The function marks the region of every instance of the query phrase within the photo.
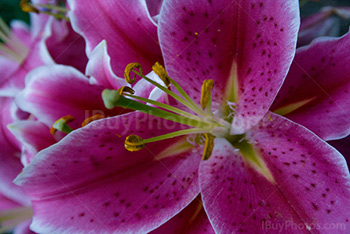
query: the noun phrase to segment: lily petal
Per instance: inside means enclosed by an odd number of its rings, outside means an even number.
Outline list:
[[[90,78],[90,83],[102,86],[109,89],[118,89],[124,86],[128,86],[125,80],[116,76],[113,71],[111,65],[110,61],[110,57],[107,51],[107,44],[105,40],[102,40],[94,49],[91,53],[89,57],[90,57],[87,65],[85,74]]]
[[[58,64],[69,65],[74,67],[78,69],[79,71],[84,72],[88,60],[84,51],[85,49],[85,42],[83,38],[79,35],[73,31],[70,24],[66,21],[58,21],[51,17],[47,27],[51,30],[45,30],[49,33],[45,42],[48,50],[50,54],[54,61]]]
[[[35,234],[34,232],[29,229],[29,228],[31,221],[32,220],[27,220],[29,221],[26,221],[16,226],[13,232],[13,234]]]
[[[193,99],[199,101],[201,85],[204,79],[212,79],[216,82],[213,92],[213,104],[226,100],[237,103],[231,134],[241,134],[257,123],[266,113],[283,81],[294,55],[299,21],[299,14],[298,1],[239,1],[226,0],[214,1],[203,1],[199,5],[197,1],[165,0],[161,9],[159,25],[160,44],[164,55],[165,64],[169,75],[178,82],[185,83]]]
[[[0,117],[0,194],[1,194],[20,204],[26,205],[30,203],[29,202],[24,193],[23,190],[12,182],[15,177],[20,173],[23,167],[20,161],[20,148],[14,143],[10,137],[12,135],[9,131],[6,126],[9,120],[9,99],[1,98],[0,99],[1,114]]]
[[[0,85],[0,95],[3,96],[14,97],[18,92],[24,88],[25,82],[25,77],[29,71],[35,68],[47,64],[47,65],[55,63],[54,62],[47,50],[46,46],[43,40],[37,39],[32,42],[32,46],[28,54],[20,64],[16,68],[13,72],[6,76],[6,78],[2,79]],[[12,72],[13,67],[11,67]]]
[[[111,115],[121,114],[124,110],[118,107],[111,111],[105,109],[101,95],[103,87],[89,84],[89,80],[77,70],[72,67],[60,65],[53,65],[49,66],[43,66],[31,71],[26,78],[26,88],[16,96],[16,102],[20,108],[35,115],[39,120],[48,126],[52,126],[55,121],[67,115],[73,115],[76,119],[70,124],[72,128],[78,128],[85,119],[96,114],[101,114],[106,116]]]
[[[50,133],[50,129],[44,124],[38,121],[25,120],[23,121],[18,121],[8,126],[9,129],[16,138],[16,139],[22,143],[25,148],[26,152],[23,159],[23,153],[22,156],[22,162],[26,167],[38,152],[50,146],[56,142],[55,138]]]
[[[155,25],[159,24],[158,23],[158,20],[160,11],[163,1],[164,0],[146,0],[147,5],[150,17],[151,17],[151,20],[153,20]]]
[[[21,206],[16,202],[8,198],[0,193],[0,211],[7,210],[17,207]]]
[[[71,10],[69,14],[74,30],[79,33],[85,38],[87,46],[85,51],[89,57],[93,49],[103,40],[107,40],[108,49],[108,53],[111,57],[111,64],[113,70],[117,76],[122,77],[126,64],[134,62],[139,62],[147,73],[151,71],[151,66],[157,61],[161,62],[162,58],[158,43],[157,34],[157,29],[150,19],[145,0],[138,0],[130,2],[129,0],[115,1],[97,1],[87,4],[82,0],[67,0]]]
[[[208,234],[215,233],[204,210],[202,202],[200,197],[195,198],[188,206],[177,215],[171,219],[169,221],[150,233],[151,234],[164,234],[162,233],[173,234],[183,233],[200,234],[204,233]]]
[[[348,195],[350,191],[349,174],[344,158],[337,151],[306,128],[278,115],[268,114],[259,125],[252,129],[248,136],[254,146],[257,155],[262,159],[272,176],[270,180],[263,174],[257,171],[230,143],[223,139],[216,141],[213,156],[201,164],[199,177],[204,206],[216,232],[220,233],[235,232],[257,233],[280,232],[288,232],[296,233],[295,227],[299,227],[297,233],[329,233],[326,225],[339,225],[331,232],[336,233],[345,233],[350,227],[350,216],[348,210],[350,199]]]
[[[124,233],[143,233],[153,230],[176,214],[191,202],[198,194],[199,190],[197,172],[200,161],[200,154],[195,150],[191,150],[185,153],[159,157],[161,152],[169,146],[173,140],[168,140],[161,143],[150,143],[144,150],[137,153],[127,151],[124,147],[124,138],[131,133],[146,137],[150,137],[157,133],[165,133],[178,127],[171,122],[153,118],[141,113],[134,112],[125,115],[96,121],[91,123],[85,127],[72,132],[55,145],[41,151],[19,176],[14,182],[23,186],[32,199],[34,214],[33,222],[31,228],[35,231],[41,233],[109,233],[113,232]],[[155,130],[156,126],[160,126],[160,130]]]
[[[321,38],[315,41],[309,46],[298,49],[297,53],[285,82],[282,87],[271,109],[278,114],[279,109],[289,106],[300,101],[309,100],[305,105],[284,114],[284,116],[308,128],[324,140],[332,140],[342,138],[350,134],[350,82],[349,78],[350,74],[350,69],[348,65],[350,62],[350,53],[347,53],[350,43],[350,32],[341,38]]]

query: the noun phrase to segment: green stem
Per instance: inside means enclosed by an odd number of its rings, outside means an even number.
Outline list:
[[[69,10],[64,7],[56,6],[57,5],[43,4],[33,4],[34,7],[40,7],[45,8],[51,10],[55,10],[65,13],[69,12],[67,11]]]
[[[117,99],[119,100],[114,101],[114,106],[117,106],[129,109],[135,110],[148,114],[155,116],[175,122],[183,124],[194,127],[203,128],[211,128],[215,126],[213,125],[217,125],[217,124],[200,121],[192,119],[186,118],[182,116],[169,112],[156,108],[150,106],[121,96]]]
[[[134,95],[128,94],[124,94],[124,96],[126,96],[142,101],[155,105],[162,108],[176,113],[188,118],[194,119],[200,121],[202,119],[197,116],[189,113],[177,108],[171,106],[160,102],[145,98],[136,96]]]
[[[158,141],[167,139],[176,137],[185,135],[194,134],[205,133],[209,131],[210,130],[207,130],[199,128],[192,128],[194,129],[190,129],[182,130],[170,133],[159,136],[146,139],[143,139],[142,143],[144,143],[144,144]]]

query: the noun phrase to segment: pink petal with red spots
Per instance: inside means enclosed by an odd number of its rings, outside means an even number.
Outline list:
[[[50,129],[44,124],[38,121],[26,120],[24,121],[18,121],[10,125],[9,129],[16,138],[16,139],[22,143],[26,151],[24,155],[22,154],[25,158],[21,158],[24,165],[28,165],[30,162],[38,152],[50,146],[57,142],[54,138],[50,133]]]
[[[271,109],[275,110],[303,100],[314,99],[307,104],[284,116],[290,119],[305,126],[325,140],[330,140],[342,138],[350,134],[350,82],[349,78],[350,74],[350,68],[348,65],[350,62],[350,53],[347,53],[350,46],[350,34],[347,34],[341,38],[323,38],[313,42],[310,46],[301,48],[298,51],[289,73]]]
[[[124,86],[129,86],[124,79],[116,76],[112,70],[110,62],[110,57],[107,51],[107,45],[105,40],[97,45],[91,53],[89,57],[89,61],[87,65],[85,74],[90,78],[90,83],[102,86],[106,88],[113,89],[118,89]]]
[[[159,27],[160,42],[164,57],[166,67],[170,76],[177,81],[186,85],[193,99],[199,102],[201,86],[204,79],[212,79],[216,82],[213,92],[213,103],[225,104],[224,95],[226,87],[231,94],[236,93],[238,100],[228,99],[238,103],[235,113],[232,130],[233,134],[243,133],[258,122],[267,111],[281,86],[294,55],[299,19],[298,1],[234,1],[230,0],[210,1],[185,1],[178,0],[174,1],[164,1],[160,16]],[[235,88],[228,84],[229,79],[234,77],[238,83]]]
[[[83,37],[74,32],[69,23],[65,21],[59,21],[52,18],[49,22],[49,30],[46,41],[46,45],[49,52],[54,61],[58,64],[69,65],[74,67],[78,69],[79,71],[84,72],[88,60],[85,53],[85,42]]]
[[[151,234],[165,234],[163,233],[172,234],[184,233],[199,234],[208,234],[215,233],[204,210],[202,202],[200,197],[195,198],[188,206],[177,215],[175,216],[166,223],[150,233]]]
[[[31,226],[34,231],[41,233],[129,233],[144,233],[154,229],[178,213],[192,201],[198,194],[199,190],[197,172],[201,158],[200,153],[196,150],[157,159],[157,155],[172,144],[175,140],[167,140],[160,142],[148,144],[141,152],[128,152],[124,147],[124,141],[126,136],[132,133],[146,138],[178,129],[179,125],[140,113],[134,112],[126,115],[95,121],[83,128],[74,131],[56,144],[40,152],[15,181],[28,192],[32,200],[34,212],[33,222]],[[167,125],[169,130],[165,130]]]
[[[325,229],[326,225],[338,224],[341,228],[332,230],[332,233],[343,233],[350,228],[348,208],[350,204],[350,190],[349,175],[345,160],[340,154],[310,131],[303,127],[277,115],[269,114],[248,135],[257,153],[265,163],[273,178],[273,183],[252,167],[230,143],[223,139],[217,140],[213,155],[209,160],[201,164],[200,173],[200,183],[204,205],[208,215],[217,233],[237,232],[256,233],[273,233],[277,232],[300,233],[329,233],[329,230]],[[295,231],[295,226],[300,227]]]
[[[19,107],[24,110],[35,115],[39,120],[50,127],[55,121],[64,116],[71,115],[76,118],[73,122],[68,124],[73,128],[78,128],[85,119],[96,114],[101,114],[106,116],[111,115],[115,115],[123,113],[124,109],[120,108],[116,108],[113,110],[107,110],[104,106],[101,94],[104,87],[89,84],[89,80],[77,70],[68,66],[57,65],[45,66],[36,69],[30,72],[26,80],[26,88],[16,97],[16,101]]]
[[[147,7],[145,0],[138,0],[130,2],[129,0],[113,1],[95,1],[87,4],[82,0],[68,0],[69,5],[71,10],[69,14],[70,16],[73,28],[85,38],[87,46],[86,51],[89,57],[94,48],[103,40],[107,40],[108,54],[110,55],[112,68],[118,77],[122,77],[126,64],[133,62],[139,62],[147,73],[151,70],[151,66],[157,61],[161,62],[162,59],[157,37],[157,28],[150,19]]]

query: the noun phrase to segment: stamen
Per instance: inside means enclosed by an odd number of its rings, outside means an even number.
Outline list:
[[[168,88],[170,84],[171,83],[170,78],[167,73],[165,69],[162,65],[157,62],[152,66],[152,69],[159,77],[164,83]]]
[[[168,76],[167,77],[169,80],[184,98],[184,99],[179,96],[165,87],[161,85],[149,78],[143,75],[141,65],[138,63],[129,63],[125,69],[124,76],[126,81],[131,84],[135,82],[136,78],[136,76],[133,77],[133,79],[130,79],[130,73],[133,72],[137,75],[139,75],[139,76],[160,89],[164,92],[166,93],[196,113],[204,117],[208,117],[207,113],[202,111],[198,105],[194,102],[180,86],[180,85],[173,80]],[[155,65],[158,69],[161,65],[156,63]],[[132,69],[137,68],[138,68],[140,72]],[[166,70],[163,67],[164,71]]]
[[[25,12],[29,13],[31,12],[37,13],[41,12],[30,3],[30,0],[21,0],[20,5],[21,8],[23,12]]]
[[[206,160],[209,159],[212,153],[214,146],[214,142],[215,136],[209,133],[206,133],[204,134],[205,138],[205,142],[202,158],[202,160]]]
[[[54,17],[59,20],[65,20],[69,21],[69,19],[65,14],[69,11],[66,8],[54,5],[46,4],[32,4],[30,0],[21,0],[20,5],[21,9],[25,12],[30,13],[32,12],[37,14],[40,13],[46,14]],[[40,10],[38,9],[40,7],[45,9]],[[53,10],[57,11],[57,13],[52,12]]]
[[[118,91],[120,95],[127,94],[125,93],[133,94],[136,92],[131,88],[127,86],[124,86],[120,88],[119,87]]]
[[[147,77],[140,73],[134,70],[133,72],[138,75],[145,79],[147,81],[163,91],[181,103],[185,106],[193,111],[198,114],[205,117],[208,116],[207,113],[203,112],[197,105],[183,90],[175,81],[171,79],[171,82],[174,86],[178,90],[181,95],[185,97],[186,100],[185,100],[173,92],[161,85]],[[179,91],[182,90],[182,92]]]
[[[202,121],[202,119],[197,116],[190,113],[184,111],[175,107],[173,107],[169,105],[156,101],[149,99],[145,99],[147,98],[140,97],[133,95],[128,94],[124,94],[124,95],[138,100],[141,101],[152,104],[159,107],[173,112],[188,118],[194,119],[200,121]]]
[[[194,128],[190,129],[181,130],[174,132],[158,136],[142,140],[144,144],[158,141],[172,138],[185,135],[194,134],[201,134],[205,133],[209,131],[208,129],[198,128]]]
[[[207,80],[204,80],[203,84],[202,85],[201,96],[200,103],[203,110],[208,106],[209,100],[211,96],[211,90],[212,90],[214,85],[214,81],[211,79]]]
[[[100,114],[95,114],[97,115],[94,115],[85,119],[81,125],[83,127],[96,120],[97,120],[101,119],[106,118],[106,117]]]
[[[127,83],[132,84],[136,81],[136,76],[135,74],[131,80],[130,77],[130,73],[131,73],[133,69],[137,68],[139,70],[139,74],[137,75],[142,74],[142,66],[138,63],[129,63],[126,67],[124,73],[124,77]]]
[[[33,6],[36,6],[44,8],[51,10],[55,10],[59,12],[66,13],[69,11],[67,8],[55,5],[45,4],[36,4]]]
[[[56,121],[55,122],[50,129],[50,133],[53,135],[55,134],[57,130],[68,134],[69,133],[74,130],[70,127],[69,127],[67,123],[71,122],[76,118],[70,115],[68,115],[61,118]]]
[[[145,147],[147,143],[150,143],[162,140],[164,140],[180,136],[192,134],[201,134],[209,131],[207,130],[209,129],[194,128],[190,129],[182,130],[162,135],[146,139],[142,139],[142,138],[136,135],[130,135],[126,138],[125,143],[125,148],[130,151],[137,151]]]
[[[5,46],[0,44],[0,51],[2,51],[6,53],[12,58],[17,61],[20,62],[24,59],[23,58],[15,52],[10,49],[9,48]]]
[[[1,45],[0,43],[0,49],[9,55],[15,60],[19,62],[22,62],[23,60],[27,55],[29,51],[29,49],[13,34],[10,33],[12,32],[0,16],[0,40],[1,40],[7,45]]]
[[[11,32],[10,28],[9,28],[2,18],[0,16],[0,31],[2,31],[7,35],[9,35]]]
[[[125,149],[126,149],[131,152],[139,151],[145,147],[145,145],[142,138],[136,135],[129,135],[125,140],[125,145],[124,143]]]

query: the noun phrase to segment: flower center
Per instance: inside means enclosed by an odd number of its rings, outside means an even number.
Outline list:
[[[203,159],[209,159],[214,146],[214,141],[215,137],[219,137],[228,138],[230,130],[231,124],[220,117],[214,115],[211,109],[211,91],[214,86],[213,80],[205,80],[202,85],[201,94],[200,105],[194,102],[190,97],[178,83],[169,77],[165,69],[158,62],[152,67],[153,71],[157,74],[164,84],[162,85],[142,74],[142,68],[140,64],[136,63],[127,64],[124,75],[127,82],[131,84],[135,82],[137,75],[144,79],[174,99],[179,103],[185,106],[188,111],[157,101],[134,95],[134,90],[129,87],[123,87],[117,90],[104,90],[102,95],[106,108],[111,109],[117,106],[132,109],[165,119],[180,123],[188,126],[188,129],[173,132],[159,136],[146,139],[136,135],[131,135],[126,138],[125,143],[125,148],[130,151],[137,151],[143,149],[147,143],[154,142],[180,136],[189,135],[194,135],[195,143],[199,144],[204,143]],[[177,90],[178,94],[170,90],[170,84]],[[135,75],[132,77],[130,76],[132,71]],[[201,137],[205,140],[200,140]]]

